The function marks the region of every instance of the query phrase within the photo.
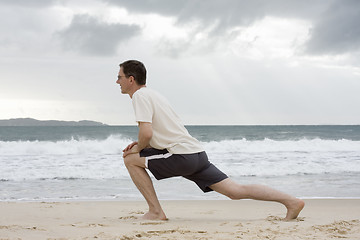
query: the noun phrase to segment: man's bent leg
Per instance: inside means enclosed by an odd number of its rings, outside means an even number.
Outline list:
[[[165,220],[167,219],[162,209],[156,194],[152,181],[150,177],[145,169],[145,158],[140,157],[139,154],[130,154],[124,158],[124,162],[132,179],[132,180],[138,189],[144,197],[149,207],[149,212],[143,216],[144,219],[155,220]]]
[[[251,199],[269,201],[275,201],[284,204],[287,209],[287,214],[284,220],[289,220],[297,218],[297,217],[304,206],[304,202],[301,200],[266,186],[260,185],[241,185],[233,181],[229,178],[210,186],[211,189],[224,195],[230,198],[235,200],[242,199]]]

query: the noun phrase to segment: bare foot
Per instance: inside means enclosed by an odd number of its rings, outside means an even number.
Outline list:
[[[283,219],[286,221],[292,220],[297,218],[299,214],[304,207],[305,206],[305,202],[303,200],[299,199],[295,199],[295,200],[291,202],[291,203],[286,206],[287,208],[287,214],[285,218]]]
[[[168,220],[165,214],[163,213],[165,212],[156,213],[150,212],[148,212],[142,216],[142,219],[147,220]]]

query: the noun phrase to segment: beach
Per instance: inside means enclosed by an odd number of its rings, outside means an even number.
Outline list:
[[[53,202],[0,202],[0,239],[119,239],[123,240],[138,239],[273,239],[360,239],[360,199],[305,199],[306,205],[304,209],[296,220],[286,222],[281,220],[285,215],[285,208],[278,203],[249,200],[234,201],[230,200],[173,200],[161,201],[168,218],[168,221],[149,221],[141,220],[142,214],[148,210],[145,201],[75,201]]]

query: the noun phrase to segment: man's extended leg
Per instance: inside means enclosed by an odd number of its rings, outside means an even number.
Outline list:
[[[145,158],[140,157],[139,154],[131,154],[124,157],[124,162],[132,179],[132,180],[138,189],[144,197],[149,207],[149,211],[143,217],[144,219],[155,220],[165,220],[167,219],[162,209],[158,199],[151,179],[145,169]]]
[[[289,220],[294,219],[297,217],[304,206],[304,202],[301,200],[266,186],[260,185],[241,185],[233,181],[229,178],[210,186],[211,189],[224,195],[230,198],[235,200],[242,199],[251,199],[269,201],[275,201],[284,204],[287,209],[287,214],[284,220]]]

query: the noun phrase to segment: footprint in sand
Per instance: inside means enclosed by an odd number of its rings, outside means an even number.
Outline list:
[[[283,220],[285,219],[277,216],[269,216],[265,219],[268,221],[272,223],[283,222],[297,222],[304,221],[305,218],[303,217],[299,217],[295,219],[288,221],[290,220]]]
[[[161,221],[148,221],[146,222],[141,222],[140,225],[160,225],[166,223],[163,221],[159,222]]]
[[[145,212],[141,211],[132,211],[134,212],[129,212],[129,214],[145,214]]]
[[[136,219],[140,218],[134,215],[143,215],[146,213],[142,211],[133,211],[131,212],[127,213],[131,215],[127,216],[125,216],[119,217],[119,219],[123,220]]]
[[[132,215],[131,216],[127,216],[119,217],[119,219],[123,220],[136,219],[137,219],[137,217]]]
[[[105,227],[109,225],[94,223],[85,223],[79,222],[77,223],[71,224],[72,227],[87,228],[92,227],[90,228],[99,227]],[[63,225],[61,226],[65,226],[67,225]]]
[[[196,231],[191,231],[186,229],[182,229],[176,228],[178,229],[158,230],[151,230],[144,232],[145,231],[138,232],[133,236],[129,236],[125,235],[120,238],[122,240],[131,240],[143,238],[149,239],[153,237],[157,239],[160,239],[157,237],[161,237],[161,239],[209,239],[205,237],[203,237],[204,235],[202,234],[206,234],[209,232],[200,230]]]
[[[334,237],[341,238],[345,237],[344,236],[344,235],[349,234],[352,230],[354,226],[359,225],[360,221],[360,220],[351,220],[349,221],[336,221],[330,224],[320,225],[316,225],[312,227],[315,231],[316,230],[332,234],[335,234]]]
[[[39,228],[35,226],[29,227],[22,226],[18,225],[9,225],[3,226],[4,225],[0,226],[0,229],[5,229],[14,230],[21,229],[30,230],[35,231],[33,230],[40,231],[46,231],[45,229]]]

